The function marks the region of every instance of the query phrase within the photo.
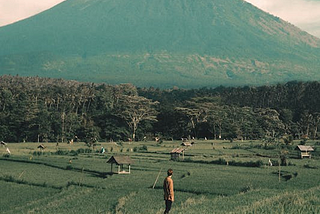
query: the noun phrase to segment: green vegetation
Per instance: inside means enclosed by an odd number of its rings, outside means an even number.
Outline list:
[[[101,144],[108,152],[103,154],[89,150],[84,142],[78,142],[73,144],[61,143],[45,143],[46,148],[41,153],[34,155],[38,150],[36,143],[8,143],[12,154],[8,157],[0,157],[0,186],[1,190],[0,199],[0,213],[7,213],[96,213],[126,213],[135,214],[162,213],[164,206],[162,188],[162,181],[165,176],[167,168],[174,168],[174,181],[176,200],[173,206],[172,213],[230,213],[320,213],[320,188],[318,180],[320,174],[319,153],[313,153],[312,159],[300,159],[297,151],[293,149],[300,141],[293,141],[291,147],[284,147],[288,149],[287,159],[288,165],[284,166],[268,166],[268,160],[279,161],[279,150],[277,146],[272,149],[265,149],[263,141],[198,141],[185,151],[185,160],[171,161],[169,152],[174,148],[180,147],[181,141],[164,141],[159,145],[156,141],[110,143],[102,142]],[[121,155],[129,155],[134,161],[130,175],[109,174],[110,165],[105,162],[114,154]],[[307,140],[306,144],[314,147],[316,151],[320,149],[319,143]],[[160,169],[162,175],[153,190],[152,186]],[[6,154],[5,148],[0,146],[0,154]],[[255,166],[250,166],[246,163],[261,163]],[[145,149],[134,151],[133,147]],[[233,166],[229,163],[238,163]]]
[[[137,88],[129,83],[115,86],[36,77],[0,76],[0,140],[7,142],[68,142],[85,141],[89,149],[94,149],[99,143],[109,141],[152,140],[158,138],[160,146],[162,140],[180,139],[182,138],[239,140],[263,140],[266,148],[270,148],[269,142],[280,141],[289,146],[293,140],[300,140],[303,145],[308,139],[319,140],[320,116],[319,108],[320,104],[320,82],[290,82],[286,84],[259,87],[225,88],[221,87],[213,89],[204,88],[200,89],[186,90],[177,89],[163,90],[152,88]]]
[[[242,0],[200,0],[196,3],[192,0],[165,0],[160,2],[156,0],[124,0],[114,1],[96,0],[92,1],[68,0],[49,10],[21,22],[0,28],[0,75],[7,74],[25,76],[36,76],[115,84],[128,82],[140,87],[154,87],[169,88],[175,86],[182,88],[216,87],[220,85],[236,86],[243,85],[261,85],[298,80],[303,81],[320,79],[319,72],[320,40],[278,18],[264,12]]]

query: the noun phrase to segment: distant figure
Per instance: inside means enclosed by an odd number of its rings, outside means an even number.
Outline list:
[[[164,214],[168,214],[171,208],[172,204],[174,200],[174,192],[172,176],[173,175],[173,171],[172,169],[168,169],[167,173],[167,177],[164,180],[163,186],[164,194],[165,206],[166,206]]]
[[[100,151],[103,155],[105,152],[105,148],[103,147],[102,146]]]
[[[9,155],[11,155],[11,153],[8,147],[7,146],[6,150]]]
[[[269,160],[268,162],[269,166],[272,166],[272,163],[270,159]]]

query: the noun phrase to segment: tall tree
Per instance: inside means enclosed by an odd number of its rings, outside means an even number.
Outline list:
[[[158,103],[157,101],[153,101],[149,99],[140,96],[134,95],[133,96],[127,95],[123,95],[119,97],[117,112],[118,117],[124,119],[130,128],[132,132],[132,139],[135,140],[136,138],[136,132],[138,128],[139,123],[145,120],[153,121],[157,121],[157,117],[156,117],[158,113],[155,107]]]

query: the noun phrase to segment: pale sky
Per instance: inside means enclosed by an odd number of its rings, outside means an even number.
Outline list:
[[[26,18],[39,13],[45,10],[50,8],[59,3],[65,1],[63,0],[0,0],[0,26],[2,26],[7,25],[12,23]]]
[[[261,9],[272,14],[281,18],[291,23],[308,32],[313,35],[320,37],[320,0],[245,0]]]
[[[283,19],[320,38],[320,0],[245,0],[249,2],[263,10],[279,17]],[[0,26],[3,26],[9,24],[36,14],[53,6],[65,0],[0,0]]]

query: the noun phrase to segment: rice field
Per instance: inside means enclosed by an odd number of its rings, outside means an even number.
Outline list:
[[[307,142],[316,149],[311,159],[299,159],[297,151],[290,149],[287,160],[288,166],[268,166],[268,160],[279,161],[279,151],[275,149],[264,149],[259,141],[238,141],[234,142],[224,141],[196,141],[195,145],[188,148],[185,152],[183,161],[170,161],[170,151],[175,148],[180,147],[181,141],[166,141],[161,144],[155,142],[111,143],[107,142],[101,143],[91,152],[84,143],[79,142],[72,145],[64,143],[45,143],[46,148],[41,152],[37,147],[38,143],[14,143],[8,144],[12,155],[8,156],[4,147],[0,147],[0,213],[95,213],[118,214],[122,213],[135,214],[158,214],[163,213],[164,209],[162,182],[166,175],[166,170],[171,167],[174,171],[173,180],[174,180],[175,198],[171,214],[216,213],[320,213],[320,170],[319,142]],[[114,155],[129,155],[134,161],[131,167],[131,174],[110,174],[110,164],[105,162]],[[106,149],[106,153],[102,154],[98,152],[102,146]],[[152,187],[160,171],[160,176],[153,189]],[[259,163],[259,166],[251,166],[252,163]]]

